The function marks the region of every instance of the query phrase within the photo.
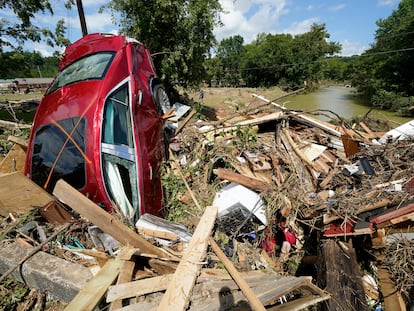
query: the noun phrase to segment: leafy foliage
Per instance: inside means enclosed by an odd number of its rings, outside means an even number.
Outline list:
[[[34,24],[35,13],[53,14],[53,10],[49,0],[25,1],[4,0],[0,2],[0,8],[3,10],[10,10],[15,15],[16,19],[8,19],[4,17],[0,19],[0,52],[2,52],[4,47],[16,48],[21,47],[24,42],[29,40],[31,41],[38,42],[45,38],[47,44],[51,46],[65,46],[69,44],[69,42],[64,36],[66,29],[63,20],[59,21],[54,32],[49,29],[39,27]],[[17,47],[13,42],[14,40],[17,44]]]
[[[328,42],[329,35],[324,24],[319,25],[313,24],[309,32],[295,36],[287,34],[259,34],[256,40],[244,46],[241,36],[236,36],[224,39],[220,42],[215,61],[209,64],[220,68],[209,72],[218,74],[212,78],[222,85],[238,86],[242,83],[250,87],[279,85],[294,89],[303,86],[304,82],[312,84],[322,78],[322,60],[328,55],[333,55],[341,50],[340,44],[333,42]]]
[[[215,42],[213,31],[214,27],[219,24],[218,13],[222,10],[218,0],[190,0],[186,1],[174,0],[156,0],[152,1],[134,0],[130,1],[112,0],[108,6],[114,11],[122,14],[119,23],[122,32],[129,36],[134,37],[144,43],[154,55],[153,59],[156,67],[164,80],[180,82],[184,85],[196,85],[205,78],[204,62],[212,47]]]
[[[8,52],[0,53],[0,77],[4,79],[12,79],[22,77],[28,78],[33,77],[54,77],[57,71],[58,63],[58,57],[42,57],[40,53],[35,51],[31,52],[14,51],[12,52]]]
[[[388,18],[377,20],[376,40],[372,47],[363,54],[361,58],[355,61],[354,66],[353,84],[357,87],[359,91],[364,93],[373,104],[376,107],[398,111],[405,115],[409,113],[409,109],[412,105],[411,99],[414,94],[414,55],[413,51],[414,27],[414,0],[402,0],[397,8]]]

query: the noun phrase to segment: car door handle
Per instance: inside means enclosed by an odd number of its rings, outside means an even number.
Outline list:
[[[150,162],[148,162],[149,179],[150,180],[154,179],[153,178],[153,173],[152,166]]]

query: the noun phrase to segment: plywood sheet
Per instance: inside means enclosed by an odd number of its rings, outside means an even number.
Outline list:
[[[21,173],[17,172],[1,176],[0,177],[0,215],[6,217],[9,213],[18,214],[27,212],[34,207],[43,206],[53,201],[53,197],[42,188]]]

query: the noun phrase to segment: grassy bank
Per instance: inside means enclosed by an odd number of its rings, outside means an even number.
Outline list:
[[[228,105],[237,107],[242,108],[247,105],[251,102],[255,100],[252,94],[254,93],[265,97],[270,100],[273,100],[287,93],[276,87],[272,88],[202,88],[204,95],[203,104],[209,107],[224,106],[228,106]],[[181,90],[182,93],[186,93],[189,97],[196,101],[200,101],[200,91],[187,91]]]

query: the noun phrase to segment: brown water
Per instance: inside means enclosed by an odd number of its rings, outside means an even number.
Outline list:
[[[364,116],[370,109],[368,103],[364,102],[355,95],[355,89],[342,86],[329,86],[312,93],[291,96],[278,103],[290,109],[306,111],[307,112],[319,112],[325,114],[317,117],[324,120],[337,119],[336,114],[342,118],[349,119],[355,116]],[[391,120],[399,124],[405,123],[413,118],[402,117],[395,113],[374,109],[372,109],[368,116],[375,118],[386,120]]]

